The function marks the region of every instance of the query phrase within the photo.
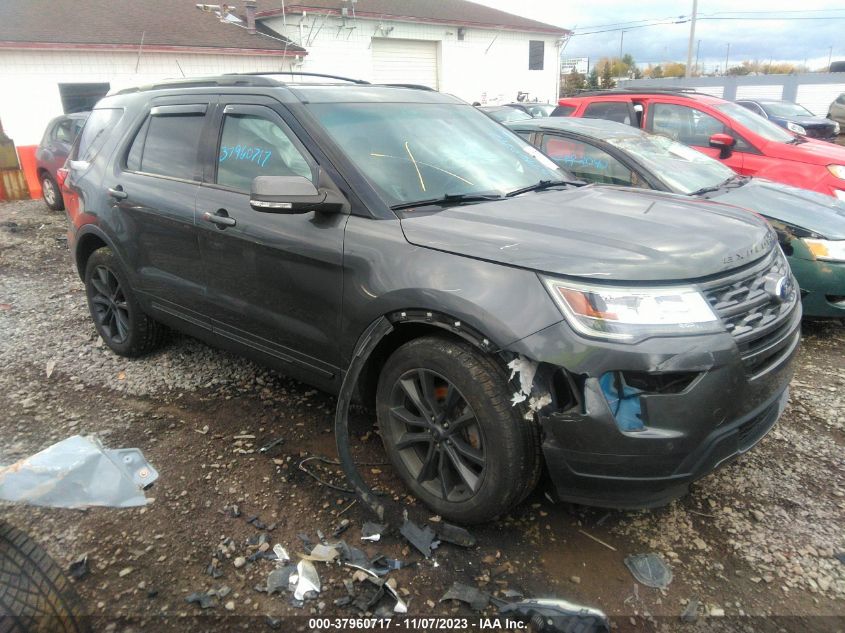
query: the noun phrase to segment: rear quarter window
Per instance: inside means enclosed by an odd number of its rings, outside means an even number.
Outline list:
[[[82,129],[77,142],[71,154],[71,159],[89,162],[93,160],[102,148],[114,128],[123,116],[123,109],[115,108],[94,109]]]

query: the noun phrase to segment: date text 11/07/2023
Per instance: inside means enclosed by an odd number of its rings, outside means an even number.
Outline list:
[[[442,630],[446,631],[453,630],[461,631],[466,630],[526,630],[528,625],[520,620],[502,617],[481,618],[473,619],[469,618],[421,617],[402,617],[400,618],[309,618],[308,623],[309,629],[315,631],[380,630],[398,629],[423,631]]]

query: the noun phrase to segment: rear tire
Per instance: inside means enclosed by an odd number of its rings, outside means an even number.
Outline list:
[[[41,179],[42,197],[46,205],[52,210],[62,211],[65,208],[62,195],[59,186],[49,174],[45,173]]]
[[[90,629],[79,598],[68,578],[46,552],[24,533],[6,524],[0,523],[0,633],[88,633]]]
[[[401,345],[387,360],[380,374],[376,400],[379,428],[386,451],[398,473],[413,494],[438,514],[451,521],[468,524],[487,522],[508,511],[530,493],[539,477],[541,462],[536,421],[524,419],[524,408],[511,404],[510,397],[514,390],[502,365],[467,343],[431,335]]]
[[[123,268],[111,249],[104,247],[96,251],[89,257],[85,269],[85,285],[89,311],[98,333],[109,348],[117,354],[128,357],[137,357],[152,352],[163,344],[167,332],[166,328],[144,313],[133,292]]]

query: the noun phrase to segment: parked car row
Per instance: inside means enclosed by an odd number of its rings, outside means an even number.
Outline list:
[[[549,144],[546,135],[571,144],[575,139],[540,119],[514,122],[537,147],[457,98],[428,90],[325,79],[288,87],[278,73],[183,80],[116,93],[98,103],[70,152],[64,184],[71,254],[84,284],[93,323],[106,345],[122,356],[144,355],[162,344],[162,329],[171,326],[346,398],[354,390],[375,410],[386,453],[411,492],[444,518],[461,522],[482,522],[505,512],[531,492],[545,469],[561,499],[612,507],[645,507],[663,504],[687,491],[690,483],[755,445],[773,427],[785,405],[803,317],[800,293],[774,229],[760,216],[726,202],[747,186],[773,198],[803,195],[728,176],[723,166],[663,140],[633,159]],[[665,174],[660,165],[678,153],[692,168]],[[610,103],[636,121],[633,102]],[[625,128],[633,142],[649,143],[648,137]],[[775,215],[800,212],[784,201]],[[648,101],[640,114],[654,118],[654,104]],[[796,235],[809,250],[816,236]],[[590,173],[607,184],[585,184]]]

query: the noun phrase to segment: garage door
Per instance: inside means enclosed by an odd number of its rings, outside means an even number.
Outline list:
[[[373,75],[375,83],[400,83],[419,84],[438,89],[437,42],[400,39],[372,38]]]

